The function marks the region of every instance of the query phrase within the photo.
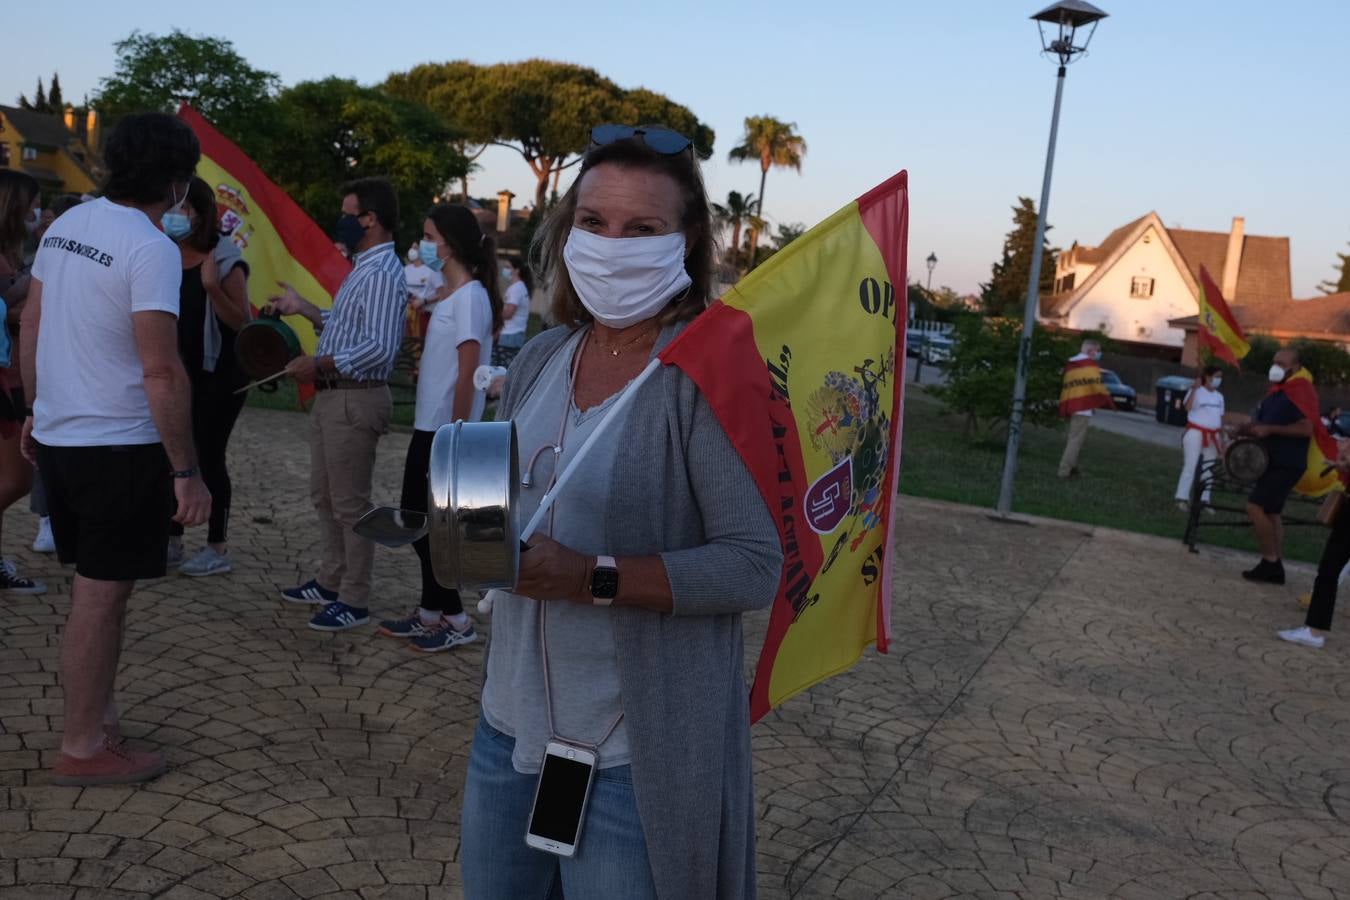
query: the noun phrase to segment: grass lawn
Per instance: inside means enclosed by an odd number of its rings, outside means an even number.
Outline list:
[[[1063,430],[1028,428],[1023,434],[1013,505],[1017,512],[1182,539],[1186,516],[1174,506],[1173,496],[1182,459],[1180,448],[1167,448],[1094,429],[1088,436],[1079,464],[1082,476],[1063,482],[1056,473],[1065,438]],[[964,418],[946,413],[937,399],[911,386],[907,391],[901,469],[901,493],[991,508],[996,504],[1006,449],[1001,438],[995,443],[972,443],[964,434]],[[1319,526],[1290,526],[1287,532],[1285,554],[1289,559],[1317,562],[1326,539],[1326,530]],[[1256,551],[1250,528],[1201,527],[1200,538],[1203,543]],[[1317,507],[1298,502],[1290,506],[1290,515],[1311,520]],[[1220,505],[1241,507],[1244,498],[1224,495]],[[1216,522],[1238,519],[1234,514],[1220,513]]]

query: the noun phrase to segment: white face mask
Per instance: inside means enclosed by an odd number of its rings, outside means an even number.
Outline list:
[[[1222,377],[1215,377],[1211,379],[1210,386],[1212,390],[1218,390],[1221,386],[1223,381]]]
[[[37,230],[40,225],[41,217],[41,210],[36,208],[31,211],[31,215],[29,219],[25,220],[25,225],[27,232],[31,234]]]
[[[628,238],[606,238],[574,227],[569,236],[563,255],[574,289],[585,308],[602,324],[612,328],[625,328],[651,318],[660,312],[668,302],[693,282],[684,267],[685,245],[683,232],[650,237]]]
[[[1283,382],[1287,376],[1286,370],[1277,364],[1273,364],[1268,371],[1268,378],[1270,382],[1277,383]]]

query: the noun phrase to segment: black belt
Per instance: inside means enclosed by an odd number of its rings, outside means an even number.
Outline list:
[[[379,388],[387,386],[387,381],[381,380],[333,379],[315,381],[315,387],[316,391],[335,390],[359,390]]]

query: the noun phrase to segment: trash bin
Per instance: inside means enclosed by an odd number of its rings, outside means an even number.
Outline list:
[[[1158,422],[1183,428],[1187,424],[1188,418],[1184,405],[1185,396],[1194,383],[1191,379],[1180,376],[1167,376],[1157,380],[1155,384],[1155,417]]]

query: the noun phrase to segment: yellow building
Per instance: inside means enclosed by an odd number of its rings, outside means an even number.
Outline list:
[[[66,193],[81,194],[91,192],[97,187],[99,128],[97,113],[92,110],[79,117],[69,105],[62,116],[0,105],[0,168],[10,168],[25,172],[38,180],[45,196]]]

